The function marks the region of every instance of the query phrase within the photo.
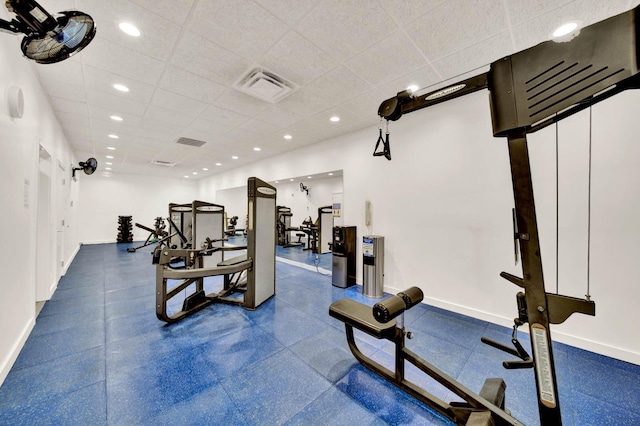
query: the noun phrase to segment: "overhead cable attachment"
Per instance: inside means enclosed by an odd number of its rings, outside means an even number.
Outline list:
[[[381,116],[379,127],[379,137],[375,146],[373,156],[384,156],[387,160],[391,160],[390,144],[389,137],[389,132],[388,128],[389,120],[386,121],[386,136],[387,137],[383,138],[382,127],[382,122],[383,118]],[[378,151],[381,142],[383,145],[383,151]]]

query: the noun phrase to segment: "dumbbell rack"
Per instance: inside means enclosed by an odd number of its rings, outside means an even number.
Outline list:
[[[133,241],[132,225],[132,216],[118,216],[118,226],[117,243],[124,243]]]

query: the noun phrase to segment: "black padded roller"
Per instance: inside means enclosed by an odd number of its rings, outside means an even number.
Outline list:
[[[382,301],[377,303],[373,306],[373,315],[376,320],[381,323],[387,323],[402,313],[405,309],[405,302],[401,297],[397,296],[390,296]]]
[[[405,304],[407,310],[419,303],[423,300],[423,291],[419,288],[414,286],[403,291],[397,294],[397,296],[401,297]]]

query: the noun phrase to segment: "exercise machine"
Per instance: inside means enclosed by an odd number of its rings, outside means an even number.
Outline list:
[[[160,241],[169,236],[169,234],[166,230],[166,223],[162,217],[156,217],[155,219],[154,228],[147,227],[138,223],[135,223],[135,226],[148,232],[149,234],[143,244],[139,246],[127,248],[127,252],[134,252],[140,249],[159,242]]]
[[[239,228],[237,227],[238,223],[238,216],[232,216],[231,218],[227,218],[225,213],[225,221],[227,224],[226,229],[224,233],[228,236],[236,236],[238,232],[242,233],[244,235],[246,231],[246,228]]]
[[[192,204],[185,204],[169,203],[169,214],[168,219],[171,226],[174,230],[175,235],[171,238],[169,242],[171,246],[175,246],[181,248],[190,248],[192,244],[192,214],[193,208]]]
[[[318,253],[322,254],[331,252],[331,247],[333,239],[333,210],[331,205],[318,208],[318,218],[317,222],[318,230],[318,244],[317,242]]]
[[[423,300],[423,293],[418,287],[413,287],[375,304],[373,308],[348,298],[335,301],[329,308],[330,316],[344,322],[349,348],[356,359],[364,366],[458,424],[465,424],[471,426],[494,425],[522,425],[505,410],[505,398],[506,385],[503,379],[493,378],[486,380],[480,393],[476,394],[436,367],[405,347],[405,336],[411,338],[410,332],[406,331],[404,325],[404,312]],[[387,339],[395,344],[394,372],[390,370],[363,354],[357,346],[354,334],[354,328],[378,339]],[[436,397],[405,378],[405,361],[409,362],[447,388],[465,401],[448,403]]]
[[[305,235],[299,227],[291,227],[291,218],[293,215],[290,208],[285,206],[277,206],[278,220],[277,218],[278,245],[286,248],[300,246],[304,244],[300,239]],[[290,232],[297,232],[298,241],[292,243],[290,236]]]
[[[301,223],[300,229],[307,237],[307,246],[302,250],[312,250],[313,253],[318,253],[317,247],[318,239],[318,220],[314,223],[310,216]]]
[[[527,135],[560,121],[628,89],[637,89],[640,85],[638,49],[640,45],[638,19],[639,7],[629,11],[581,29],[580,34],[571,41],[560,43],[549,41],[493,62],[488,72],[456,83],[437,91],[418,96],[404,91],[381,103],[378,112],[382,120],[395,121],[405,114],[484,89],[488,88],[494,137],[506,137],[509,154],[515,204],[514,215],[514,242],[521,255],[523,278],[503,272],[499,275],[523,290],[517,294],[518,317],[514,321],[514,336],[518,326],[528,324],[532,345],[532,356],[528,355],[514,337],[513,348],[485,339],[483,341],[520,359],[502,364],[507,368],[534,368],[539,416],[541,425],[558,425],[562,424],[550,329],[550,325],[563,323],[573,312],[595,316],[595,304],[587,293],[584,299],[546,292],[544,282],[527,139]],[[384,139],[380,125],[380,134],[373,155],[391,159],[388,129]],[[437,408],[437,403],[428,398],[424,403]]]
[[[196,201],[191,206],[194,241],[199,241],[199,247],[179,248],[174,249],[165,244],[158,247],[154,250],[153,262],[156,266],[156,315],[159,319],[168,323],[175,322],[214,303],[224,303],[242,306],[248,309],[255,309],[275,294],[275,253],[276,233],[274,225],[276,220],[276,188],[257,178],[251,177],[248,181],[248,225],[247,246],[235,247],[224,246],[224,238],[215,238],[205,237],[201,231],[208,226],[222,231],[224,207]],[[223,277],[223,287],[221,291],[206,293],[204,280],[209,277]],[[224,253],[235,250],[246,250],[246,254],[224,259]],[[184,260],[184,269],[174,269],[171,264],[176,257]],[[169,221],[177,231],[181,243],[189,239],[179,229],[179,225]],[[205,266],[205,259],[217,259],[215,266]],[[170,311],[181,303],[181,307],[174,314]],[[182,208],[179,212],[186,212]]]

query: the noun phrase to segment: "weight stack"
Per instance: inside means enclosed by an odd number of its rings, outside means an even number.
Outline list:
[[[118,226],[117,243],[124,243],[133,241],[132,225],[132,216],[119,216],[118,221]]]

